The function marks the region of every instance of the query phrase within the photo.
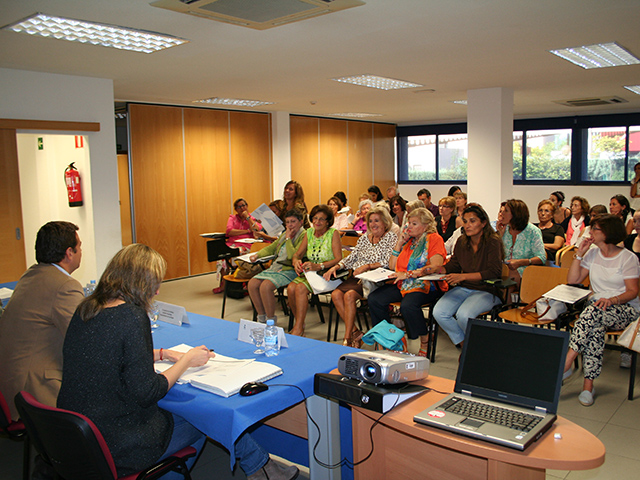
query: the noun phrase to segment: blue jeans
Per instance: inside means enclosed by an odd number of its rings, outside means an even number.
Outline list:
[[[426,321],[422,309],[422,305],[435,301],[441,292],[433,291],[428,293],[420,292],[414,292],[407,294],[403,297],[397,285],[393,284],[387,284],[370,293],[368,300],[367,298],[373,326],[384,320],[389,320],[389,304],[395,302],[401,302],[400,310],[405,324],[408,338],[415,339],[422,335],[427,335]]]
[[[475,318],[481,313],[489,311],[494,306],[500,303],[500,299],[494,295],[488,292],[478,290],[474,290],[458,286],[448,291],[439,299],[434,308],[433,313],[435,319],[439,325],[447,334],[455,346],[464,341],[466,329],[469,318]]]
[[[187,467],[190,469],[198,457],[206,440],[206,436],[197,429],[182,417],[172,414],[174,421],[174,428],[170,442],[161,460],[184,448],[191,445],[196,449],[198,453],[187,461]],[[269,455],[248,433],[244,433],[236,440],[235,449],[236,458],[240,466],[247,476],[251,475],[259,470],[269,460]],[[175,472],[172,472],[162,477],[163,479],[184,478]]]

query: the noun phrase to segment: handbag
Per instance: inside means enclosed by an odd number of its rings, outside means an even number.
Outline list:
[[[640,319],[637,319],[629,324],[622,333],[617,340],[618,344],[627,348],[635,351],[640,353],[640,338],[638,338],[638,334],[640,325]]]
[[[538,315],[538,320],[554,320],[567,311],[567,307],[565,303],[555,300],[542,297],[536,301],[536,311]]]
[[[265,269],[265,265],[262,263],[253,263],[247,262],[240,260],[235,260],[238,267],[234,273],[234,277],[238,279],[250,279],[254,276],[261,272]]]

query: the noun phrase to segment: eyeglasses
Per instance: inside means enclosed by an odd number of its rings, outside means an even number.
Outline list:
[[[246,204],[239,204],[235,207],[239,209],[242,208],[248,207],[248,205]]]
[[[448,205],[438,205],[438,208],[454,208]]]
[[[316,216],[312,218],[312,222],[327,222],[327,218],[325,217],[318,217]]]

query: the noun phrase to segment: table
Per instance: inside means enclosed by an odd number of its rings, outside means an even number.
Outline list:
[[[546,468],[566,470],[583,470],[595,468],[604,463],[605,453],[604,445],[594,435],[566,419],[559,417],[549,431],[540,439],[523,452],[459,435],[432,427],[414,423],[413,416],[445,396],[431,391],[408,400],[385,415],[373,431],[375,446],[372,456],[365,462],[355,468],[355,479],[385,478],[470,479],[544,479]],[[380,418],[380,414],[353,406],[354,459],[357,461],[367,456],[371,448],[369,432],[374,421]],[[452,392],[455,383],[451,380],[431,376],[419,383],[443,392]],[[561,433],[562,439],[553,438],[555,433]]]
[[[310,397],[312,404],[318,405],[320,410],[334,407],[325,405],[325,401],[313,395],[313,381],[315,373],[329,372],[334,369],[341,355],[355,350],[340,345],[287,335],[288,348],[281,349],[280,355],[268,358],[260,354],[260,361],[276,364],[283,369],[284,374],[266,382],[270,386],[269,390],[250,397],[234,396],[226,398],[203,391],[189,385],[175,385],[159,403],[161,407],[186,419],[208,436],[228,449],[231,455],[231,462],[235,464],[234,443],[243,432],[264,419],[291,407]],[[239,324],[206,316],[188,313],[190,324],[179,327],[159,321],[159,326],[153,332],[154,348],[169,348],[181,343],[196,346],[203,344],[221,354],[239,358],[256,358],[254,345],[237,341]],[[305,424],[304,408],[294,407],[294,415],[298,420],[298,424],[290,425],[292,431],[300,436],[300,417]],[[338,478],[333,471],[328,475],[314,475],[314,477]],[[340,455],[339,443],[335,454],[335,445],[326,446],[334,449],[333,455]],[[282,429],[282,423],[275,419],[270,423]],[[322,420],[321,413],[313,413],[314,418]],[[302,392],[293,387],[275,385],[296,385]],[[274,453],[271,441],[268,449]],[[326,422],[335,421],[334,417]],[[311,467],[312,475],[314,467],[312,463]]]

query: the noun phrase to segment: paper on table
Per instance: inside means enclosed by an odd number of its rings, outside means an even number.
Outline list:
[[[158,320],[164,321],[164,322],[180,326],[184,323],[189,325],[189,320],[186,311],[184,307],[160,301],[156,301],[158,308],[159,315],[158,316]]]
[[[445,274],[431,274],[420,277],[417,278],[420,280],[431,281],[435,281],[444,280],[445,276]]]
[[[217,354],[203,366],[190,368],[179,378],[179,383],[188,383],[197,388],[225,397],[236,394],[245,383],[252,382],[265,381],[283,373],[280,367],[268,363],[255,361],[254,359],[237,359]],[[155,368],[158,373],[162,373],[173,365],[170,361],[155,362]],[[186,352],[193,347],[185,344],[181,344],[171,348],[171,350]]]
[[[223,232],[214,232],[212,233],[204,233],[200,234],[201,237],[208,238],[225,238],[226,236],[227,235]]]
[[[314,271],[305,272],[306,278],[314,293],[317,294],[328,292],[333,290],[342,283],[342,280],[338,279],[326,281],[321,275]]]
[[[240,260],[251,263],[263,263],[276,258],[276,255],[272,255],[266,256],[256,259],[256,261],[255,262],[251,262],[251,257],[257,252],[251,252],[235,257],[235,260]]]
[[[562,285],[558,285],[543,295],[543,297],[548,298],[570,304],[572,304],[584,298],[592,293],[590,290],[584,289],[564,284]]]
[[[5,287],[1,287],[3,288],[0,288],[0,299],[6,299],[10,298],[13,292],[13,290]]]
[[[266,326],[266,324],[252,321],[245,319],[240,319],[239,330],[237,339],[243,342],[252,344],[253,342],[251,338],[251,329],[256,328],[260,328],[264,329]],[[281,348],[288,348],[288,344],[286,338],[284,330],[282,327],[277,327],[278,333],[278,339]]]
[[[381,267],[362,273],[355,276],[357,278],[363,280],[367,280],[373,282],[379,282],[394,278],[395,272],[391,270]]]

